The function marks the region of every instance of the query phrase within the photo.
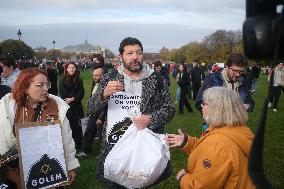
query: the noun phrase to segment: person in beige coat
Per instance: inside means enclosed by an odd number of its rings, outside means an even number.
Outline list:
[[[269,95],[269,102],[268,107],[270,107],[272,106],[273,111],[276,112],[278,111],[278,107],[279,99],[281,95],[281,88],[283,92],[284,82],[284,69],[282,61],[281,63],[276,64],[278,65],[273,69],[274,74],[273,75],[273,82],[270,94]],[[272,73],[271,71],[268,77],[268,81],[270,82],[271,77]]]

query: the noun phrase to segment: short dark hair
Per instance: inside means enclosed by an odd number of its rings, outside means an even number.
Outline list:
[[[248,65],[248,61],[246,57],[240,53],[234,53],[230,54],[227,60],[226,65],[228,67],[230,67],[234,65],[237,66],[243,67],[247,67]]]
[[[143,53],[143,48],[142,44],[138,39],[130,37],[127,37],[123,39],[120,44],[119,49],[118,49],[120,54],[123,54],[124,50],[124,47],[130,45],[138,45],[142,48],[141,49]]]
[[[162,62],[160,60],[156,60],[153,64],[154,64],[154,67],[162,66]]]
[[[13,70],[14,69],[16,68],[15,59],[11,56],[6,56],[2,55],[1,57],[0,55],[0,62],[5,66],[9,67],[13,66]]]
[[[100,63],[104,63],[104,59],[103,55],[99,54],[95,54],[93,55],[93,59],[96,58]]]
[[[103,66],[95,66],[92,71],[99,69],[102,69],[104,75],[105,71]]]

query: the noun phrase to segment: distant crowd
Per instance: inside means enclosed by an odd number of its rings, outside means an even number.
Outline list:
[[[248,158],[253,137],[251,130],[247,127],[248,113],[253,111],[255,106],[252,94],[256,92],[259,78],[261,73],[267,75],[268,82],[272,82],[271,94],[269,98],[269,105],[275,113],[279,110],[278,103],[283,88],[284,72],[282,61],[274,68],[266,68],[254,63],[250,64],[246,57],[239,53],[231,53],[224,64],[206,64],[198,62],[178,64],[161,60],[154,60],[147,63],[143,61],[143,45],[137,38],[127,37],[121,41],[119,48],[119,58],[114,60],[107,60],[100,54],[93,55],[90,60],[73,61],[69,60],[41,60],[17,61],[6,55],[0,57],[1,86],[0,107],[1,112],[0,119],[0,155],[1,164],[0,181],[12,185],[16,188],[22,187],[19,171],[19,159],[10,157],[9,150],[15,146],[16,130],[15,124],[29,122],[48,122],[52,120],[59,120],[62,126],[62,140],[65,150],[68,182],[72,184],[76,181],[77,170],[80,164],[77,158],[89,158],[92,154],[92,146],[94,138],[98,138],[101,146],[97,169],[97,180],[104,182],[108,188],[143,188],[158,184],[168,178],[171,174],[171,161],[163,150],[161,159],[157,159],[156,167],[143,167],[142,171],[138,165],[150,163],[140,155],[136,149],[143,149],[144,145],[149,145],[147,149],[165,150],[162,146],[166,143],[171,147],[178,147],[189,156],[187,166],[176,173],[176,178],[181,188],[256,188],[248,172]],[[178,104],[178,114],[185,114],[185,108],[188,112],[199,111],[204,120],[202,128],[203,132],[200,138],[191,136],[178,129],[177,134],[165,134],[165,126],[176,114],[174,103]],[[112,125],[108,116],[111,108],[117,108],[118,104],[113,105],[109,103],[114,94],[120,94],[126,96],[137,95],[139,100],[136,107],[131,111],[136,111],[134,116]],[[144,131],[148,138],[154,135],[163,135],[166,142],[162,143],[156,141],[149,144],[145,141],[140,141],[141,146],[135,143],[126,146],[119,142],[137,131]],[[92,76],[91,90],[86,92],[80,72],[88,69],[92,70]],[[119,159],[121,154],[114,154],[110,152],[119,145],[129,150],[126,159],[113,164],[109,159]],[[111,172],[118,163],[135,170],[122,169],[122,173]],[[175,102],[171,100],[169,89],[171,85],[176,85]],[[82,99],[88,95],[87,110],[87,115],[84,115]],[[145,183],[140,180],[134,182],[132,177],[148,179]],[[86,124],[83,132],[82,128],[82,121],[86,117]],[[113,136],[117,139],[114,143],[108,142]],[[13,157],[18,157],[16,151]]]

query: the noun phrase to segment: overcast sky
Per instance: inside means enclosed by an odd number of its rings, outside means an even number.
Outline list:
[[[22,39],[29,45],[33,47],[42,45],[48,48],[52,47],[52,41],[56,40],[56,47],[61,48],[67,45],[83,43],[87,35],[88,42],[95,45],[103,45],[117,53],[117,48],[121,40],[128,35],[140,38],[147,52],[157,52],[164,46],[171,48],[177,48],[192,41],[201,41],[207,35],[219,29],[232,30],[241,30],[243,22],[245,18],[245,0],[139,0],[141,1],[133,0],[0,0],[0,41],[10,38],[17,39],[16,31],[20,28],[23,34]]]

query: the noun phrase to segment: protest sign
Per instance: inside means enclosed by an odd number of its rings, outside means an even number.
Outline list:
[[[107,125],[107,130],[106,128],[107,136],[107,141],[112,144],[115,144],[122,136],[128,128],[132,123],[132,121],[128,114],[127,110],[136,106],[140,110],[141,98],[139,94],[135,94],[123,92],[118,92],[113,94],[110,98],[108,102],[108,107],[107,118],[108,116]]]
[[[19,149],[19,154],[20,166],[22,181],[23,188],[28,189],[45,188],[49,188],[63,184],[68,182],[66,163],[61,131],[61,127],[59,122],[46,123],[34,122],[28,123],[22,123],[16,125],[17,139],[17,145]]]

